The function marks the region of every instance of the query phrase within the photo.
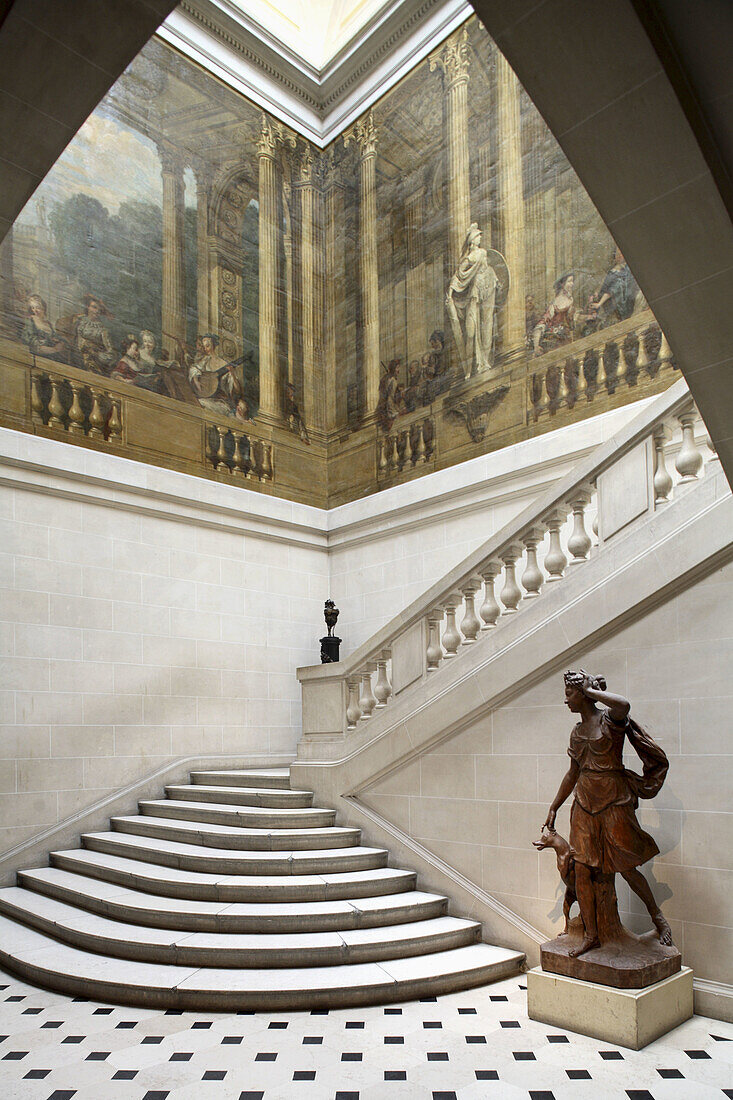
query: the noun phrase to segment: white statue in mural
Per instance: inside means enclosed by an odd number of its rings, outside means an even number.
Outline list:
[[[466,379],[474,373],[490,368],[493,362],[494,318],[496,309],[505,300],[509,285],[509,274],[505,259],[497,250],[481,248],[481,231],[476,223],[472,223],[467,233],[455,272],[449,284],[446,297],[446,307]]]

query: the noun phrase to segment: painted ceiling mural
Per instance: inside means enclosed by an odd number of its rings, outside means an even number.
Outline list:
[[[20,396],[0,403],[2,423],[47,434],[64,433],[120,446],[137,439],[135,456],[210,476],[250,475],[290,497],[315,500],[313,484],[335,504],[664,388],[672,379],[672,356],[621,253],[542,120],[480,23],[473,16],[325,150],[317,149],[155,38],[151,40],[88,119],[22,212],[0,252],[0,371],[16,356],[32,374],[27,417]]]

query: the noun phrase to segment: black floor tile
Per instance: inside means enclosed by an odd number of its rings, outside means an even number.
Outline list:
[[[224,1036],[221,1041],[221,1045],[240,1045],[243,1040],[243,1036]]]
[[[79,1044],[83,1042],[86,1036],[82,1035],[71,1035],[65,1037],[62,1041],[63,1044]]]
[[[169,1095],[169,1091],[159,1091],[155,1090],[146,1092],[142,1098],[142,1100],[165,1100]]]
[[[4,999],[8,1002],[19,1002],[25,999],[25,995],[12,995]]]
[[[183,1010],[172,1010],[168,1009],[170,1010],[165,1010],[164,1014],[170,1016],[179,1016],[183,1015]]]
[[[335,1094],[334,1100],[359,1100],[360,1095],[358,1091],[337,1091]]]
[[[407,1072],[400,1070],[384,1070],[384,1081],[407,1081]]]
[[[467,1044],[485,1044],[487,1041],[485,1036],[481,1035],[468,1035],[464,1037]]]
[[[208,1021],[196,1021],[191,1025],[191,1029],[210,1029],[212,1026],[212,1022]]]
[[[384,1015],[402,1015],[402,1008],[384,1008]]]
[[[500,1021],[501,1028],[520,1028],[521,1026],[520,1021],[510,1020]]]
[[[287,1029],[288,1025],[288,1021],[275,1021],[268,1024],[268,1029],[275,1030],[283,1030]]]
[[[532,1061],[537,1059],[534,1053],[530,1051],[513,1051],[513,1056],[516,1061]]]
[[[29,1052],[25,1051],[11,1051],[3,1056],[3,1060],[19,1061],[26,1057]]]
[[[363,1058],[362,1052],[344,1052],[341,1056],[341,1061],[348,1061],[361,1062]]]
[[[344,1024],[346,1029],[365,1029],[365,1022],[361,1021],[348,1021]]]
[[[40,1014],[43,1010],[43,1008],[28,1008],[23,1011],[22,1015],[36,1015]]]
[[[85,1060],[92,1061],[105,1061],[109,1056],[110,1052],[97,1051],[93,1051],[87,1056]]]
[[[277,1059],[277,1052],[260,1052],[256,1054],[255,1059],[256,1062],[275,1062]]]
[[[384,1036],[384,1045],[403,1045],[405,1040],[403,1036]]]
[[[565,1035],[553,1034],[547,1036],[548,1042],[555,1044],[560,1043],[569,1043],[569,1038]]]
[[[111,1008],[96,1008],[93,1013],[95,1015],[110,1015],[114,1010]]]
[[[438,1021],[423,1021],[423,1029],[442,1029],[442,1022]]]
[[[475,1070],[475,1078],[480,1081],[487,1080],[499,1080],[499,1075],[497,1070]]]
[[[48,1028],[55,1029],[63,1026],[63,1021],[47,1021],[42,1024],[42,1028]]]
[[[495,1002],[508,1002],[508,997],[505,995],[490,995],[490,1001]]]
[[[293,1081],[314,1081],[316,1077],[316,1072],[312,1070],[306,1071],[295,1071],[293,1075]]]
[[[453,1091],[432,1091],[432,1100],[457,1100],[456,1093]]]
[[[205,1081],[221,1081],[225,1079],[227,1071],[223,1070],[210,1070],[203,1073],[202,1080]]]
[[[173,1062],[176,1061],[181,1062],[185,1062],[189,1061],[193,1056],[193,1052],[175,1052],[170,1056],[169,1061]]]
[[[699,1049],[692,1050],[685,1050],[685,1052],[690,1059],[696,1060],[705,1059],[711,1058],[707,1051]]]
[[[71,1100],[75,1095],[77,1090],[55,1090],[48,1098],[48,1100]],[[167,1096],[167,1093],[163,1095]]]
[[[529,1095],[531,1100],[555,1100],[553,1092],[548,1090],[530,1090]]]
[[[119,1070],[113,1075],[112,1080],[133,1080],[138,1074],[140,1070]]]
[[[602,1059],[607,1061],[614,1060],[623,1060],[623,1055],[618,1051],[610,1050],[612,1051],[599,1051],[599,1054]]]
[[[137,1021],[120,1021],[116,1026],[117,1029],[134,1029],[137,1025]]]
[[[427,1061],[449,1061],[449,1056],[447,1052],[427,1052]]]
[[[263,1100],[264,1095],[264,1091],[244,1091],[240,1093],[239,1100]]]
[[[631,1089],[625,1091],[630,1100],[654,1100],[653,1094],[649,1090],[643,1089]]]
[[[35,1070],[31,1070],[24,1075],[24,1079],[35,1080],[40,1080],[44,1079],[51,1073],[51,1069],[37,1069]]]
[[[591,1075],[589,1071],[585,1069],[574,1069],[572,1070],[566,1070],[566,1074],[570,1080],[584,1080],[591,1079]]]
[[[141,1044],[146,1045],[158,1045],[162,1043],[164,1038],[163,1036],[151,1035],[146,1035],[141,1039]]]
[[[329,1009],[314,1009],[316,1010],[311,1010],[310,1015],[313,1016],[329,1016]]]
[[[656,1070],[663,1079],[684,1079],[684,1076],[680,1070],[675,1068],[664,1069],[664,1068],[660,1068]]]
[[[478,1011],[474,1008],[467,1007],[469,1008],[459,1008],[457,1012],[461,1015],[476,1015]],[[498,998],[492,997],[491,1000],[499,999],[506,1000],[506,997]]]
[[[323,1045],[323,1036],[304,1036],[302,1041],[302,1045]]]
[[[713,1034],[711,1034],[711,1038],[719,1042],[729,1042],[733,1041],[730,1037],[725,1037]]]

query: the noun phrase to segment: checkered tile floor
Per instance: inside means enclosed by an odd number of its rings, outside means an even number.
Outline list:
[[[525,979],[515,977],[481,989],[394,1006],[291,1013],[200,1014],[112,1007],[42,991],[0,973],[0,1100],[283,1100],[521,1100],[695,1100],[699,1098],[733,1098],[733,1026],[699,1016],[637,1053],[536,1023],[527,1019]]]

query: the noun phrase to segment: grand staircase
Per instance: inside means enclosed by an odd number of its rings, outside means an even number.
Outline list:
[[[18,872],[18,886],[0,890],[0,965],[28,980],[58,991],[109,1001],[178,1009],[229,1010],[314,1008],[405,1000],[482,985],[517,971],[525,956],[480,942],[480,924],[447,915],[448,898],[417,890],[415,872],[387,867],[388,851],[362,846],[359,829],[338,827],[333,810],[313,808],[311,792],[291,789],[289,769],[193,772],[190,785],[167,786],[165,799],[139,802],[139,815],[112,818],[110,831],[84,834],[81,849],[51,853],[49,868]]]

